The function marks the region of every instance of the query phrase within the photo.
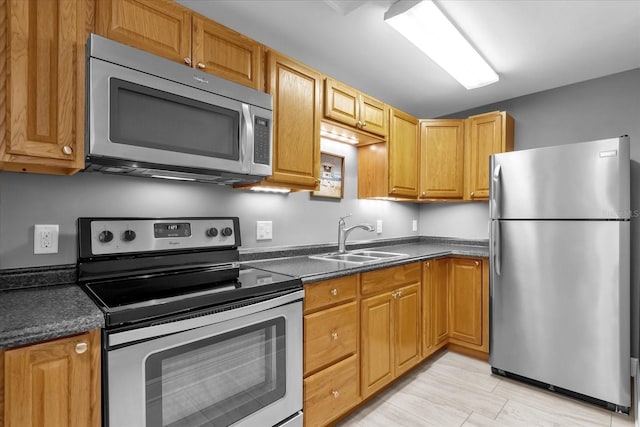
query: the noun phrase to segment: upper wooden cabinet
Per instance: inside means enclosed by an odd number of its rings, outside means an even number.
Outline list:
[[[326,78],[324,85],[324,117],[361,130],[386,138],[388,130],[388,109],[387,105],[380,101],[368,96],[349,86],[330,78]]]
[[[72,0],[46,1],[0,0],[0,33],[7,35],[6,43],[0,43],[0,56],[3,62],[0,66],[0,128],[0,169],[15,171],[72,175],[84,167],[84,89],[85,85],[84,58],[86,38],[92,25],[87,2]]]
[[[444,120],[420,120],[420,184],[419,199],[462,199],[464,194],[464,120],[457,120],[448,119]]]
[[[0,399],[0,411],[4,411],[4,417],[0,413],[0,426],[4,422],[4,427],[32,427],[55,426],[78,427],[97,427],[101,426],[100,343],[100,330],[95,330],[83,334],[5,351],[0,353],[0,368],[4,363],[4,368],[0,375],[0,381],[4,376],[5,400]]]
[[[399,197],[410,197],[414,198],[418,196],[418,166],[419,156],[418,133],[418,119],[408,114],[396,109],[392,109],[390,116],[389,155],[389,175],[388,192],[390,196]]]
[[[259,90],[263,89],[262,57],[263,49],[261,44],[243,35],[204,17],[174,2],[167,0],[98,0],[96,4],[96,33],[103,36],[140,49],[187,65]]]
[[[489,196],[489,158],[490,154],[513,151],[514,147],[514,119],[504,111],[498,111],[469,117],[467,121],[468,137],[467,135],[466,172],[467,181],[466,186],[465,199],[474,200],[487,200]]]
[[[294,60],[274,51],[268,51],[267,56],[267,92],[273,95],[273,175],[262,182],[266,186],[278,186],[304,190],[316,190],[319,180],[321,98],[322,76],[316,71]]]

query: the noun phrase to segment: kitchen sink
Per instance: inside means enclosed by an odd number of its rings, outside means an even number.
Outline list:
[[[357,264],[367,264],[404,258],[408,257],[408,254],[399,253],[365,250],[360,250],[356,251],[351,251],[343,253],[337,252],[309,256],[309,258],[314,259],[322,260],[343,262]]]

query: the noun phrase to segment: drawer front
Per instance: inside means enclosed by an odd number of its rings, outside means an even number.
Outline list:
[[[305,292],[304,305],[305,313],[354,299],[357,292],[357,275],[352,275],[305,285]]]
[[[358,367],[358,360],[356,355],[349,358],[311,376],[304,380],[304,405],[303,409],[305,426],[323,426],[342,415],[358,403],[357,377]]]
[[[406,285],[420,282],[421,270],[421,263],[418,262],[389,268],[362,273],[361,282],[361,294],[364,296],[393,290]]]
[[[352,302],[324,310],[316,313],[305,315],[304,320],[304,367],[305,375],[330,364],[348,355],[356,352],[357,347],[357,302]]]

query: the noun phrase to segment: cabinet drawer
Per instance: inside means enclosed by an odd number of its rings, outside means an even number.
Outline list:
[[[357,306],[355,301],[315,313],[306,315],[304,319],[304,355],[305,375],[331,363],[343,357],[356,352],[357,338]]]
[[[321,308],[326,307],[354,299],[357,292],[357,275],[352,275],[310,284],[305,286],[305,292],[304,305],[305,313]]]
[[[392,290],[405,285],[420,282],[421,270],[421,265],[419,262],[378,270],[362,273],[361,284],[361,291],[362,295],[369,295]]]
[[[305,379],[304,384],[304,418],[305,426],[323,426],[342,415],[358,403],[357,377],[358,365],[357,355],[355,355]]]

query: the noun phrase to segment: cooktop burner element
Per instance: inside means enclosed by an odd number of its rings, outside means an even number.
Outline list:
[[[303,288],[300,279],[293,277],[252,268],[242,268],[239,263],[240,230],[238,218],[230,217],[210,218],[165,218],[161,219],[123,218],[78,218],[79,255],[78,280],[80,285],[105,313],[105,321],[107,328],[157,321],[170,316],[189,316],[201,310],[249,300],[257,300]]]

